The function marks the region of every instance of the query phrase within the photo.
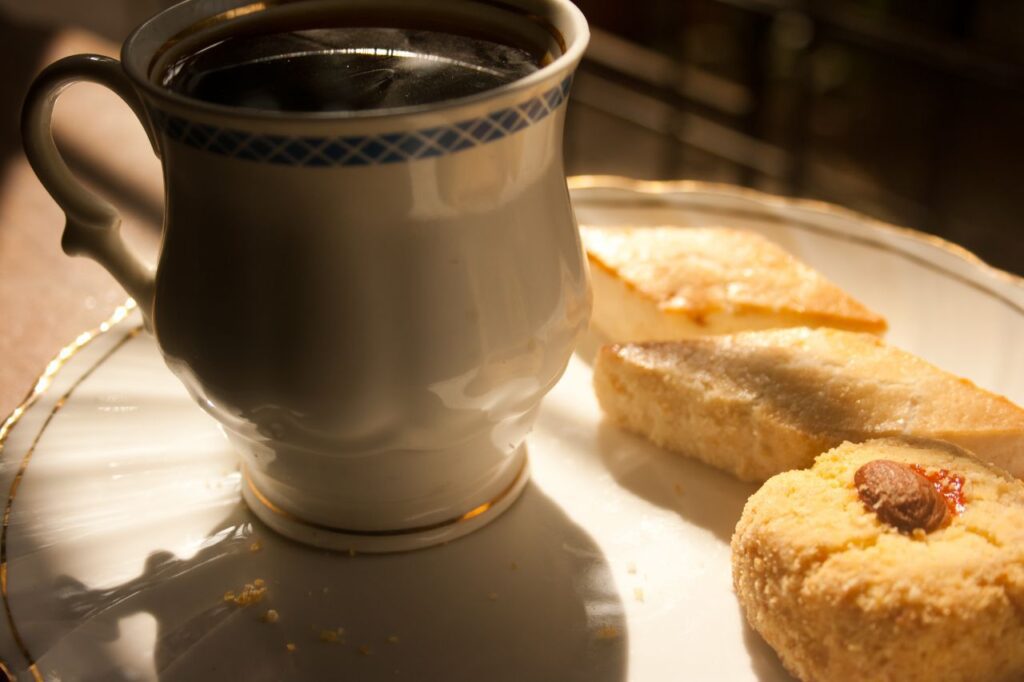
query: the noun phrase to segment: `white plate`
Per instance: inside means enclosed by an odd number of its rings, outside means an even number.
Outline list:
[[[470,680],[703,681],[788,680],[772,652],[746,627],[731,591],[728,541],[751,487],[603,425],[591,389],[587,355],[596,342],[589,338],[547,400],[529,444],[534,479],[520,501],[491,526],[449,545],[403,555],[347,556],[312,550],[280,539],[259,525],[240,503],[236,463],[215,426],[191,401],[163,365],[151,338],[138,331],[138,314],[125,312],[99,333],[84,334],[52,363],[29,398],[5,425],[0,487],[7,499],[0,546],[0,579],[6,618],[0,618],[0,658],[11,673],[50,680]],[[782,200],[748,191],[691,183],[648,183],[608,178],[574,178],[572,195],[581,223],[723,225],[759,231],[817,268],[891,321],[890,341],[995,391],[1024,403],[1024,283],[992,269],[955,246],[820,204]],[[263,602],[245,608],[224,602],[222,595],[260,577],[269,589]],[[344,627],[343,642],[322,642],[321,630]],[[276,624],[259,620],[269,607],[279,612]]]

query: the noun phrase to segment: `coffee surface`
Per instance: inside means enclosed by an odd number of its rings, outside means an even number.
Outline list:
[[[521,48],[466,36],[434,31],[385,28],[323,28],[228,38],[185,57],[169,67],[160,80],[170,91],[216,104],[262,110],[304,112],[373,110],[434,103],[479,93],[522,78],[539,69],[534,57]]]

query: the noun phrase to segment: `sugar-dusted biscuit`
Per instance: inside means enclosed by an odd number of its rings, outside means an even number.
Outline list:
[[[886,330],[885,320],[774,243],[754,233],[724,228],[651,227],[647,228],[583,227],[581,231],[589,262],[594,296],[593,324],[613,341],[667,340],[707,334],[717,334],[756,329],[801,326],[824,326],[876,333]]]
[[[804,682],[1010,682],[1024,679],[1024,484],[999,469],[983,464],[956,446],[939,442],[887,439],[842,445],[819,456],[811,469],[786,472],[770,479],[749,499],[732,539],[733,587],[750,625],[777,651],[785,667]]]

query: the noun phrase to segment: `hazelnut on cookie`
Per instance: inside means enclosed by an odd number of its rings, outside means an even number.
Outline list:
[[[731,542],[734,590],[751,626],[777,651],[785,667],[803,681],[854,682],[1011,682],[1024,678],[1024,483],[947,442],[883,438],[859,444],[845,443],[819,456],[811,469],[786,472],[770,479],[748,501]]]

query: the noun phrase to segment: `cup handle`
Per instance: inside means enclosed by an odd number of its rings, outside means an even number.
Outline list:
[[[98,55],[83,54],[64,58],[50,65],[39,74],[28,91],[22,110],[21,129],[25,153],[31,166],[44,186],[66,214],[66,223],[61,242],[63,250],[69,255],[85,255],[97,261],[112,274],[139,306],[147,326],[150,328],[155,286],[155,271],[130,251],[120,232],[121,217],[113,205],[90,192],[77,181],[62,158],[55,144],[52,131],[52,113],[57,98],[66,87],[78,81],[94,82],[109,88],[126,102],[143,124],[155,152],[159,155],[155,135],[142,101],[118,60]]]

